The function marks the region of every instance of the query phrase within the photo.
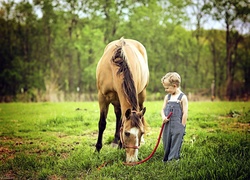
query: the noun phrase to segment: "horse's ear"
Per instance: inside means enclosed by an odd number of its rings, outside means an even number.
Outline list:
[[[144,115],[146,111],[146,107],[145,107],[139,112],[143,115],[142,116]]]
[[[126,113],[125,114],[126,119],[129,119],[130,118],[131,110],[132,109],[127,109]]]

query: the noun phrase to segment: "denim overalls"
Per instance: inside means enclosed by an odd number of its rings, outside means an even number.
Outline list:
[[[183,136],[185,135],[185,128],[182,123],[182,116],[183,114],[181,106],[181,99],[184,94],[182,92],[177,99],[177,101],[169,101],[171,97],[171,94],[168,95],[168,102],[165,108],[164,109],[165,116],[167,116],[171,110],[173,113],[170,119],[170,121],[165,124],[163,132],[163,138],[164,156],[163,161],[169,161],[173,159],[179,159],[180,157],[180,151],[183,140]]]

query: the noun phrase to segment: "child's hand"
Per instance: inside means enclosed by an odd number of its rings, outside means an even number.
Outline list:
[[[167,123],[170,119],[169,117],[169,120],[166,116],[163,120],[163,123]]]

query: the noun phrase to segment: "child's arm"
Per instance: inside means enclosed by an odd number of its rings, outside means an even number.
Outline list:
[[[164,124],[165,123],[168,121],[169,121],[169,118],[168,120],[164,112],[164,108],[165,108],[168,101],[168,99],[167,94],[164,99],[163,106],[162,105],[161,116]]]
[[[183,111],[182,122],[183,126],[185,126],[187,121],[188,113],[188,102],[187,97],[185,94],[182,99],[182,107]]]

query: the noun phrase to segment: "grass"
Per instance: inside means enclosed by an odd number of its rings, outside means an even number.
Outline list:
[[[165,164],[162,163],[163,150],[161,142],[153,157],[147,162],[137,166],[126,166],[122,163],[125,159],[125,150],[109,147],[113,137],[115,124],[113,110],[111,105],[107,121],[107,127],[104,133],[104,146],[100,153],[95,152],[95,144],[97,139],[98,129],[99,110],[97,102],[83,102],[81,103],[20,103],[0,104],[0,179],[113,179],[249,179],[250,175],[249,169],[250,165],[250,103],[246,102],[189,102],[189,116],[184,141],[181,153],[183,158],[178,162],[173,162]],[[156,143],[161,126],[160,111],[163,102],[158,101],[154,102],[146,102],[145,105],[147,109],[145,116],[149,126],[149,130],[145,138],[146,144],[142,145],[139,151],[139,158],[144,159],[150,154]]]

